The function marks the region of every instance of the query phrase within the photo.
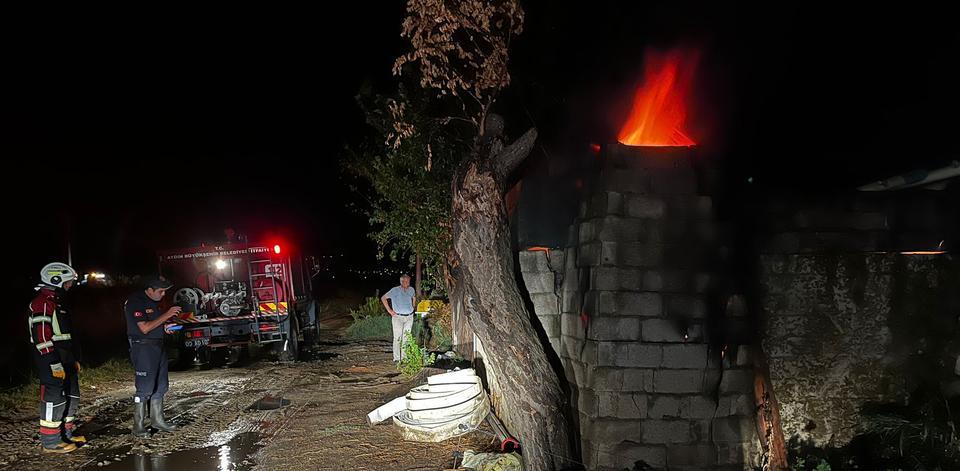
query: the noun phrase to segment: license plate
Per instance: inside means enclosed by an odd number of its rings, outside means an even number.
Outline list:
[[[199,338],[197,339],[185,340],[185,347],[196,347],[205,346],[209,344],[209,338]]]

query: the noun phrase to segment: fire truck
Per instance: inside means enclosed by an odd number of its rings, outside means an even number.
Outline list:
[[[296,361],[301,343],[314,343],[320,334],[318,303],[312,297],[312,277],[315,270],[313,259],[292,254],[280,244],[231,243],[220,245],[161,251],[158,255],[159,273],[175,284],[167,298],[183,311],[164,326],[172,357],[182,364],[191,359],[195,364],[205,363],[225,352],[227,361],[238,359],[248,353],[248,347],[269,348],[283,361]]]

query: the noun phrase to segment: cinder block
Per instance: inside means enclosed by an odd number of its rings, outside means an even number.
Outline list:
[[[720,394],[737,393],[751,393],[754,389],[754,373],[752,369],[744,369],[742,370],[727,370],[723,371],[720,383]]]
[[[677,169],[660,169],[655,172],[651,172],[650,179],[651,190],[654,194],[663,195],[695,195],[697,192],[697,185],[696,176],[691,168],[679,168]]]
[[[661,366],[666,368],[689,369],[701,369],[705,368],[707,364],[708,348],[707,344],[679,344],[675,345],[663,345],[663,361]]]
[[[591,220],[590,228],[585,232],[581,229],[581,242],[584,242],[583,237],[586,235],[591,236],[591,241],[600,241],[609,242],[622,241],[626,242],[633,241],[648,241],[648,234],[647,225],[644,219],[613,216],[607,216],[602,218]]]
[[[715,277],[708,273],[697,273],[694,277],[694,292],[700,294],[704,294],[711,290],[716,283]]]
[[[583,362],[581,356],[584,346],[584,340],[578,339],[573,337],[563,336],[562,339],[562,348],[560,356]]]
[[[742,416],[753,417],[756,412],[755,402],[752,394],[734,394],[721,396],[718,401],[716,416],[722,417],[738,415]]]
[[[625,209],[624,214],[630,217],[657,219],[663,217],[667,207],[665,203],[662,199],[650,196],[636,195],[628,195],[625,201]]]
[[[625,419],[641,419],[647,417],[647,396],[642,394],[610,392],[608,393],[602,393],[599,399],[599,411],[600,417],[605,417]]]
[[[587,416],[593,418],[599,417],[599,405],[601,401],[599,395],[604,393],[598,393],[588,389],[583,389],[578,392],[577,405],[579,413]]]
[[[751,441],[743,443],[723,443],[716,445],[717,449],[717,465],[724,466],[730,467],[723,469],[740,470],[748,471],[759,468],[762,461],[762,452],[760,448],[756,443]]]
[[[636,469],[661,468],[666,466],[666,448],[644,445],[630,441],[626,441],[613,446],[600,444],[599,449],[595,451],[598,470],[604,468],[619,471],[625,469]],[[594,469],[587,461],[588,469]]]
[[[707,313],[707,308],[705,300],[701,296],[672,294],[667,296],[665,301],[667,316],[689,318],[696,318],[701,319],[706,317]]]
[[[633,317],[598,317],[591,318],[588,327],[587,338],[594,340],[607,341],[635,341],[640,339],[640,319]],[[643,365],[646,366],[655,366],[653,365]]]
[[[654,391],[658,393],[673,393],[677,394],[688,393],[697,393],[701,392],[703,381],[703,370],[657,370],[654,376]]]
[[[650,178],[642,173],[638,172],[634,169],[608,169],[602,171],[600,179],[603,187],[614,191],[627,193],[650,194],[652,189]]]
[[[588,216],[602,216],[612,214],[621,214],[623,207],[623,197],[620,193],[609,191],[593,194],[588,206],[587,211]]]
[[[643,443],[650,444],[676,444],[689,442],[691,438],[690,429],[690,422],[683,420],[646,420],[641,423],[642,431]]]
[[[560,319],[561,321],[561,334],[564,336],[568,336],[580,340],[585,339],[585,333],[582,320],[580,316],[575,314],[565,314],[567,313],[561,315]]]
[[[587,379],[584,384],[591,387],[596,391],[620,391],[624,390],[637,391],[645,391],[643,387],[637,388],[637,382],[642,386],[643,379],[631,374],[631,383],[629,389],[625,387],[624,378],[625,371],[636,371],[634,370],[624,370],[616,368],[598,367],[593,367],[587,370]],[[650,383],[652,383],[652,372],[650,378]]]
[[[557,315],[560,313],[559,298],[555,293],[531,293],[530,295],[534,310],[537,316],[553,315]]]
[[[631,316],[654,317],[662,315],[663,311],[661,294],[656,293],[623,291],[615,292],[612,291],[608,292],[600,292],[598,296],[598,308],[597,312],[602,315]]]
[[[600,265],[601,261],[602,244],[598,241],[585,241],[580,244],[578,248],[578,265],[581,267],[591,267]]]
[[[646,291],[661,291],[663,288],[663,276],[660,272],[656,271],[647,271],[643,273],[642,284],[642,289]]]
[[[641,324],[641,337],[644,342],[685,342],[685,335],[689,335],[689,329],[685,329],[683,324],[676,320],[668,319],[646,319]]]
[[[651,400],[648,415],[652,419],[676,418],[680,417],[680,400],[678,397],[670,396],[654,396]]]
[[[561,355],[561,360],[564,366],[564,373],[568,382],[574,385],[583,385],[587,383],[587,366],[583,363],[577,360],[567,358]]]
[[[561,313],[577,314],[579,315],[581,308],[581,295],[578,291],[565,289],[561,293]],[[566,280],[564,280],[564,284],[566,284]]]
[[[641,420],[637,419],[615,419],[601,418],[593,421],[587,432],[587,436],[591,441],[599,443],[618,443],[622,441],[631,439],[636,440],[641,436],[642,431]]]
[[[754,357],[753,347],[749,345],[738,345],[737,352],[735,362],[736,366],[744,367],[753,365],[754,363],[753,357]]]
[[[552,339],[561,337],[560,315],[546,315],[544,316],[537,316],[548,338]]]
[[[756,434],[755,429],[755,420],[749,417],[735,416],[718,418],[713,421],[713,425],[712,440],[716,443],[739,443],[751,441]]]
[[[684,270],[671,269],[667,270],[662,270],[661,274],[662,284],[662,291],[670,293],[686,293],[692,291],[693,280],[695,276],[695,272]]]
[[[566,247],[576,247],[579,243],[579,222],[584,216],[583,212],[577,216],[579,219],[572,224],[567,228],[567,236]],[[581,205],[581,208],[585,210],[585,205]],[[570,258],[577,258],[575,257],[567,257]]]
[[[563,249],[554,249],[549,252],[547,257],[550,271],[557,273],[563,273],[565,267],[566,251]]]
[[[712,419],[716,414],[718,407],[718,403],[708,396],[688,396],[683,398],[680,407],[680,416],[684,418],[695,419]]]
[[[654,368],[659,366],[661,361],[661,350],[659,346],[627,342],[601,342],[598,346],[598,366],[607,366],[636,367],[642,368],[645,367]]]
[[[622,388],[623,391],[633,391],[654,392],[654,370],[648,369],[625,369],[621,370]]]
[[[686,329],[687,336],[686,341],[690,343],[707,342],[708,338],[702,324],[689,324]]]
[[[559,357],[562,350],[562,340],[558,337],[551,337],[548,339],[550,347]]]
[[[667,447],[667,462],[670,469],[677,469],[681,467],[689,467],[693,469],[703,469],[716,465],[717,451],[713,445],[705,444],[697,444],[695,445],[678,445]]]
[[[521,268],[521,272],[525,275],[532,272],[537,273],[551,271],[547,257],[547,253],[544,251],[532,251],[524,250],[519,253],[519,263]]]
[[[663,261],[663,246],[660,244],[650,244],[638,242],[631,242],[622,241],[618,242],[601,242],[601,264],[622,267],[655,267],[661,265]],[[638,283],[633,289],[638,289],[641,285]]]
[[[710,420],[690,420],[690,430],[692,438],[691,442],[698,443],[707,443],[711,441],[711,437],[712,419]]]
[[[545,271],[547,272],[531,273],[527,273],[523,278],[528,292],[532,294],[541,293],[555,293],[555,276],[553,272]]]
[[[613,291],[620,290],[637,290],[641,285],[642,270],[635,268],[599,267],[591,270],[591,290]]]

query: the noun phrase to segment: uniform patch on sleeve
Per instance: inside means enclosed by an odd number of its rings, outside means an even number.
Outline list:
[[[148,308],[144,311],[148,314],[150,314],[154,313],[154,309],[150,308]]]
[[[144,316],[144,313],[140,311],[135,311],[134,313],[134,317],[139,318]]]

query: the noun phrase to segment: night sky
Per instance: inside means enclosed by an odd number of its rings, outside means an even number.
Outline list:
[[[339,12],[219,12],[214,15],[126,12],[119,17],[88,14],[57,20],[25,15],[5,48],[2,119],[9,243],[14,245],[15,277],[31,284],[39,267],[50,259],[65,259],[66,238],[72,239],[78,268],[138,273],[150,269],[155,249],[189,245],[216,238],[227,224],[254,235],[270,231],[319,254],[345,253],[361,264],[374,261],[365,220],[349,207],[357,201],[343,181],[338,161],[345,145],[361,141],[369,133],[353,97],[365,82],[388,94],[397,85],[390,73],[393,58],[406,47],[399,36],[403,2],[354,2]],[[527,26],[511,53],[513,84],[500,101],[511,133],[536,124],[543,137],[533,159],[573,158],[591,142],[613,142],[641,73],[644,48],[690,44],[702,51],[690,126],[705,150],[724,159],[732,182],[754,177],[757,184],[814,192],[859,185],[874,179],[959,158],[960,44],[954,18],[945,11],[910,7],[838,10],[836,6],[756,7],[693,3],[658,7],[644,2],[597,2],[574,7],[543,1],[526,3]]]

